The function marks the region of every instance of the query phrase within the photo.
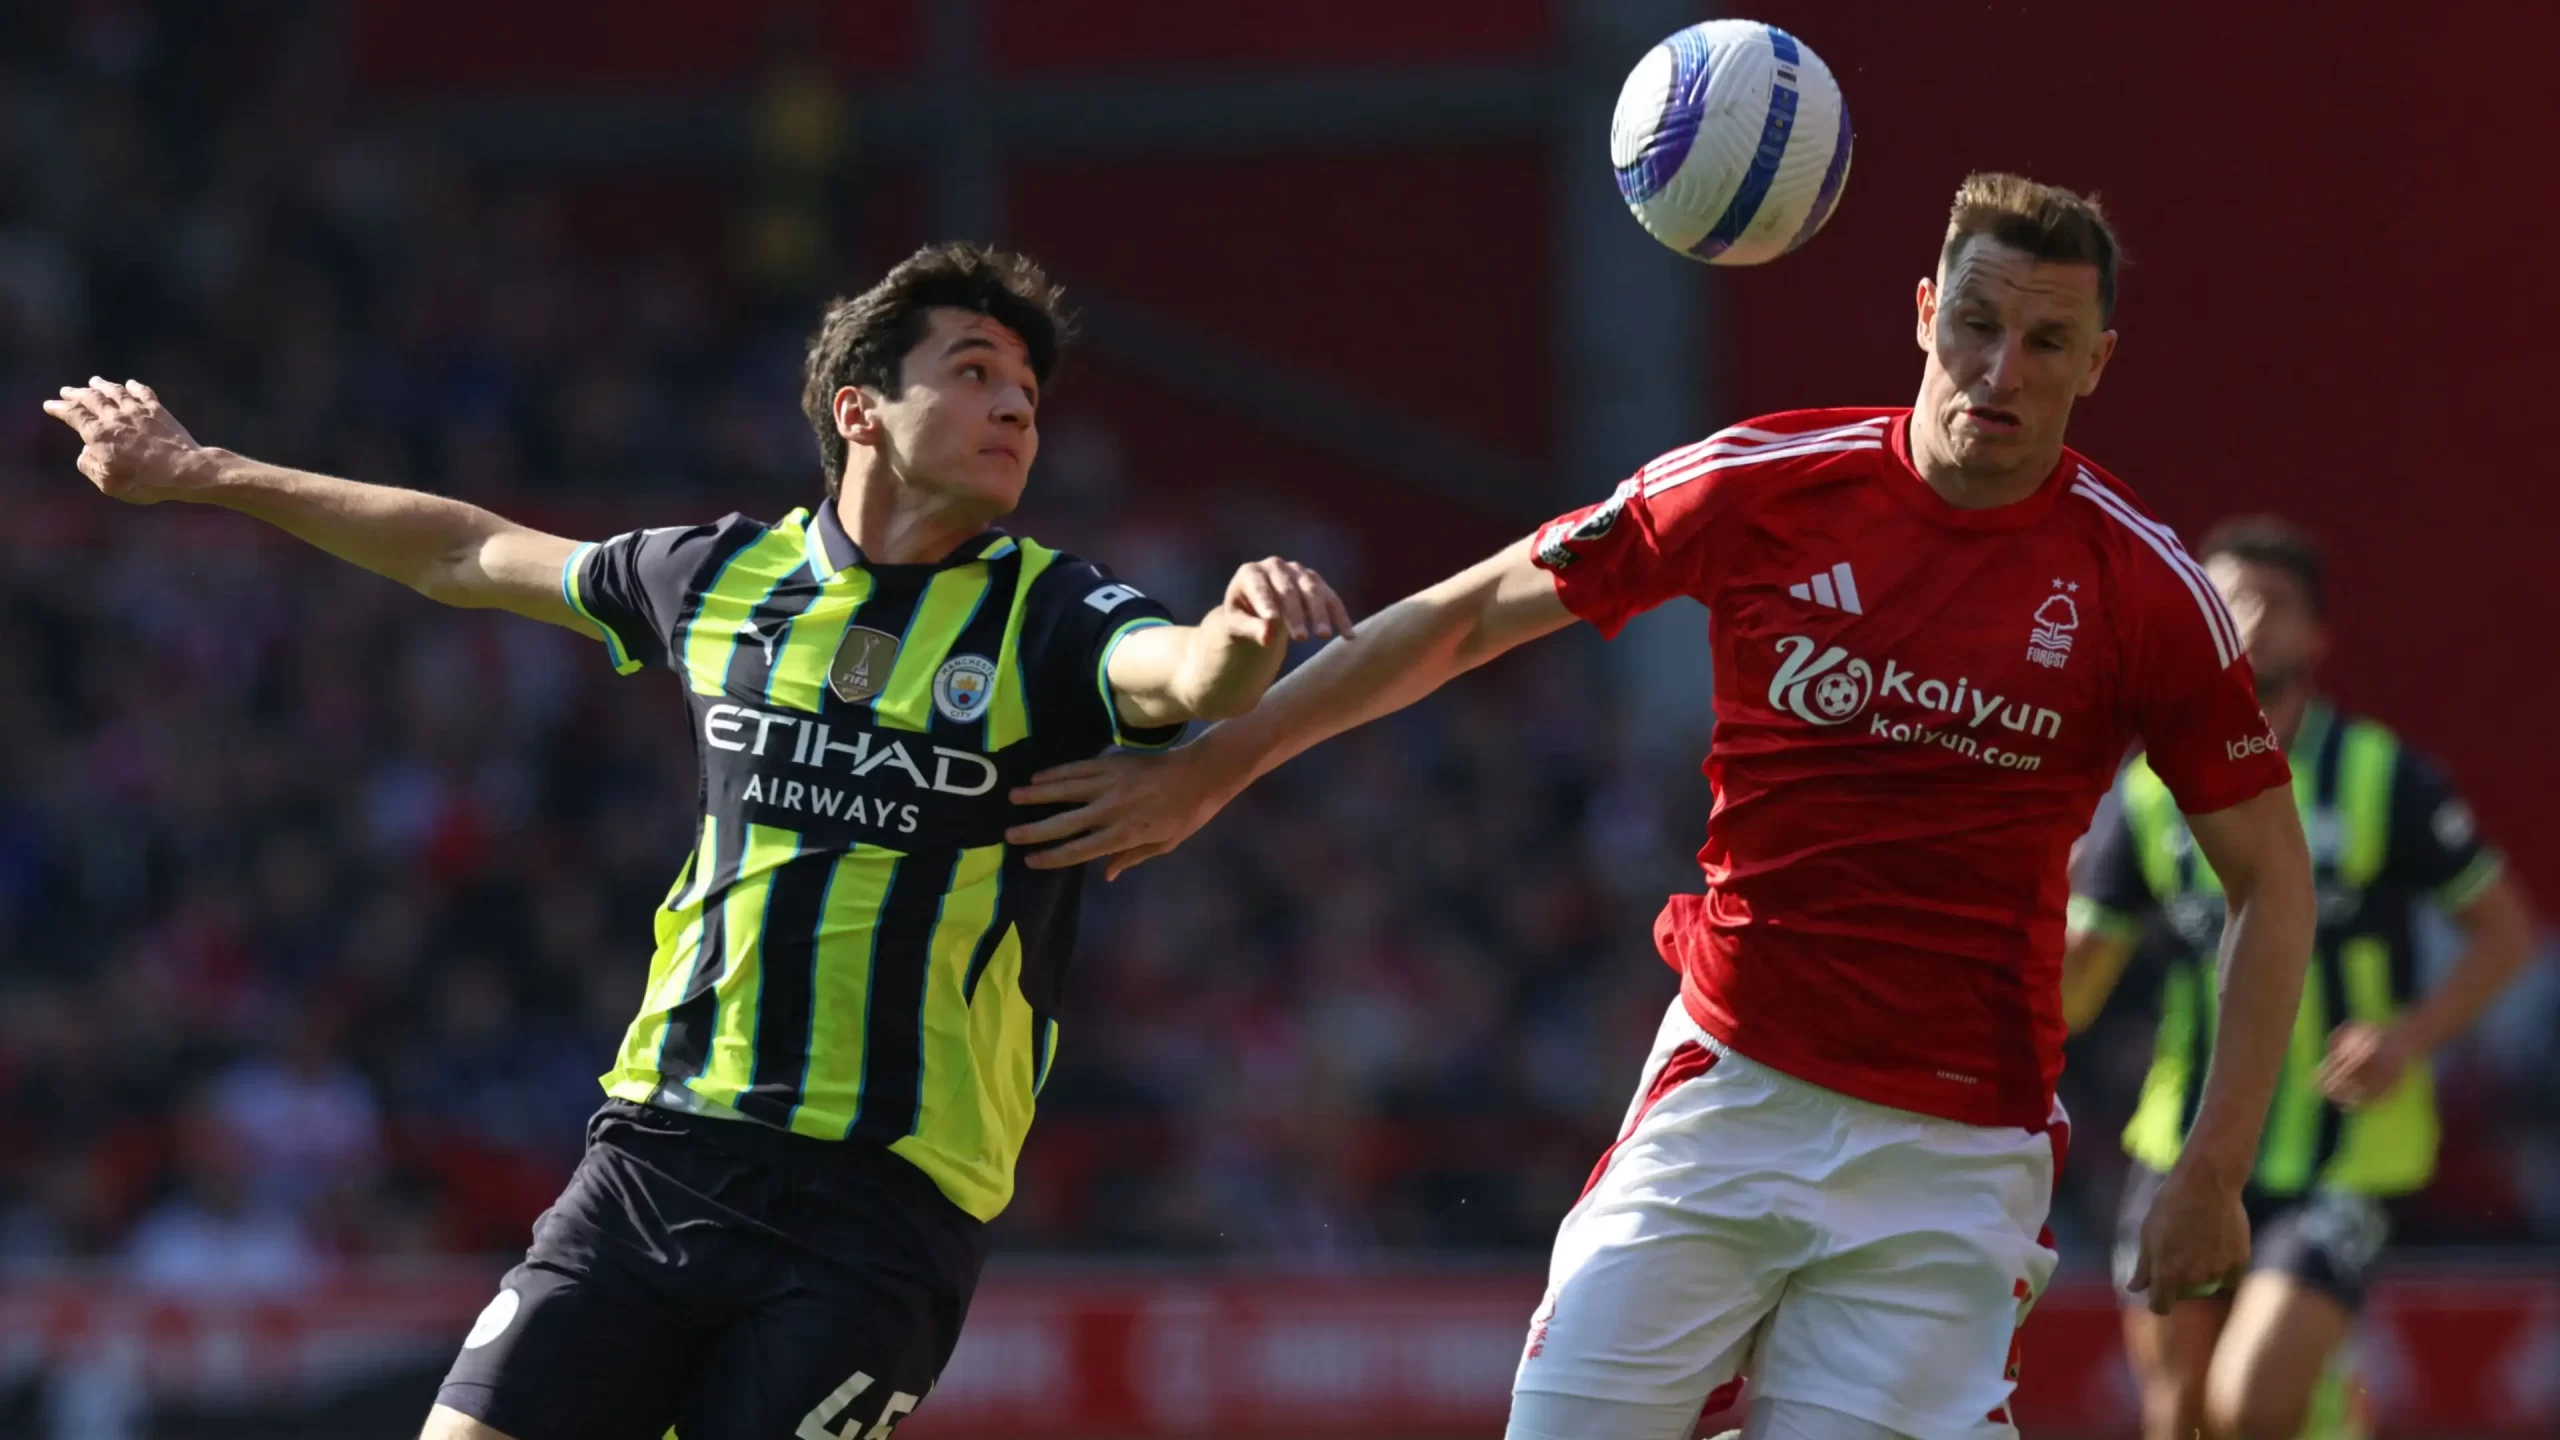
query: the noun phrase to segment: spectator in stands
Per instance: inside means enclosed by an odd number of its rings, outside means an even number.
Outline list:
[[[144,1288],[209,1296],[269,1296],[310,1287],[325,1273],[324,1255],[299,1212],[260,1193],[257,1150],[248,1137],[234,1127],[220,1098],[206,1095],[188,1107],[177,1128],[179,1187],[145,1216],[126,1245],[124,1261],[128,1274]]]

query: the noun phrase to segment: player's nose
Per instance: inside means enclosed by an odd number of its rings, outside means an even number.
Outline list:
[[[1991,352],[1983,374],[1983,383],[2000,395],[2012,394],[2017,390],[2024,371],[2025,354],[2022,341],[2013,335],[2004,337]]]

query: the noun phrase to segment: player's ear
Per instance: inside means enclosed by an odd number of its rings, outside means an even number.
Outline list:
[[[1934,327],[1937,299],[1934,277],[1923,277],[1918,284],[1915,297],[1917,317],[1915,333],[1918,345],[1926,353],[1934,351]]]
[[[851,444],[869,446],[877,443],[880,422],[876,410],[880,398],[857,386],[846,386],[838,390],[833,398],[832,411],[838,433]]]
[[[2087,371],[2077,390],[2077,396],[2084,398],[2094,393],[2118,343],[2119,333],[2110,329],[2099,336]]]

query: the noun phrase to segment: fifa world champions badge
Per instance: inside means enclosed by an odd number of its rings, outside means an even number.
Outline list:
[[[900,644],[899,638],[875,629],[857,626],[848,628],[829,667],[829,687],[841,702],[856,703],[872,698],[885,686]]]
[[[2080,626],[2080,617],[2072,594],[2080,588],[2078,584],[2057,578],[2054,582],[2054,592],[2045,599],[2035,614],[2026,658],[2033,663],[2052,669],[2062,668],[2068,662],[2074,633]]]

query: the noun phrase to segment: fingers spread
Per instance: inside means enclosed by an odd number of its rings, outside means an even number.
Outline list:
[[[1104,818],[1091,807],[1082,807],[1036,821],[1008,827],[1004,835],[1008,843],[1018,846],[1041,845],[1078,836],[1105,824]]]
[[[1116,826],[1091,833],[1068,843],[1032,851],[1025,859],[1030,868],[1047,870],[1068,868],[1110,855],[1128,842],[1118,837]]]
[[[1292,613],[1301,619],[1303,633],[1329,638],[1335,631],[1333,617],[1325,602],[1329,593],[1315,572],[1296,562],[1281,562],[1285,584],[1283,597],[1292,605]]]
[[[1321,590],[1323,603],[1335,633],[1344,638],[1352,638],[1355,633],[1355,624],[1346,605],[1336,593],[1319,579],[1318,583]]]
[[[1096,775],[1044,781],[1035,776],[1033,783],[1016,787],[1009,792],[1009,798],[1017,805],[1031,806],[1092,800],[1105,793],[1110,783],[1107,777]]]
[[[1293,584],[1282,583],[1275,586],[1288,635],[1292,640],[1305,640],[1313,634],[1313,618],[1303,591]]]

